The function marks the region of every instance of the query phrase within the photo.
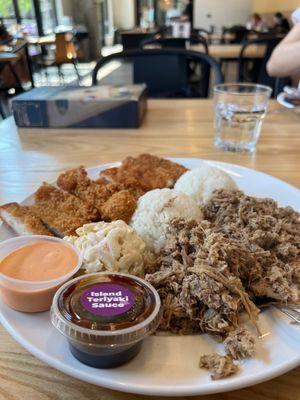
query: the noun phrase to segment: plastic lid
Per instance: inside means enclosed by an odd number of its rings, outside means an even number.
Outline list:
[[[110,273],[105,272],[85,275],[69,281],[58,290],[53,300],[51,311],[51,322],[68,339],[91,345],[103,346],[131,344],[141,340],[156,330],[161,320],[161,303],[158,293],[149,283],[144,280],[128,274]]]

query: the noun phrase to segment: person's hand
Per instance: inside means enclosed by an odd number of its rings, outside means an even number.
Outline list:
[[[298,8],[292,13],[291,18],[293,23],[295,24],[300,23],[300,8]]]

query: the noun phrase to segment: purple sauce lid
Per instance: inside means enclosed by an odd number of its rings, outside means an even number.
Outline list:
[[[126,274],[104,272],[85,275],[69,281],[58,290],[53,300],[51,311],[51,320],[56,329],[70,340],[77,341],[83,344],[93,344],[98,346],[115,345],[123,345],[137,342],[154,332],[157,328],[161,319],[161,303],[157,291],[145,280]]]

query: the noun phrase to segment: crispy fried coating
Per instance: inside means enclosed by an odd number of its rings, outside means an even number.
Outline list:
[[[120,219],[128,223],[130,220],[137,206],[137,202],[130,192],[126,190],[122,190],[114,194],[106,201],[102,207],[101,212],[102,216],[105,221],[112,221]]]
[[[83,166],[69,170],[63,173],[58,177],[57,182],[58,187],[78,197],[83,201],[90,207],[95,209],[99,220],[101,217],[101,209],[104,203],[115,193],[119,191],[119,186],[113,183],[109,183],[104,180],[101,184],[96,182],[92,180],[87,176],[87,172]]]
[[[31,210],[30,206],[23,206],[14,202],[12,203],[5,204],[0,207],[0,215],[4,222],[8,225],[19,235],[33,234],[53,236],[53,234],[50,230],[46,228],[41,219]]]
[[[97,220],[97,211],[77,197],[52,186],[46,183],[44,183],[37,191],[34,196],[35,198],[35,204],[31,208],[41,219],[46,226],[54,233],[58,236],[73,235],[76,229],[84,224]]]
[[[123,161],[121,166],[108,169],[101,172],[99,177],[103,177],[112,182],[120,184],[125,188],[129,190],[135,189],[144,192],[157,188],[162,188],[167,187],[172,188],[177,180],[187,169],[183,166],[168,160],[164,159],[148,154],[142,154],[137,157],[128,157]]]

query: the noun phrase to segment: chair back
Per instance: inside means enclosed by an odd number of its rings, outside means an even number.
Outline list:
[[[270,57],[274,49],[282,39],[282,36],[267,36],[247,41],[242,46],[238,60],[238,81],[243,82],[253,82],[263,84],[272,87],[273,91],[273,97],[276,97],[285,85],[290,83],[290,77],[282,78],[279,85],[278,82],[280,82],[273,77],[270,77],[267,71],[267,64]],[[245,52],[250,45],[260,45],[265,46],[264,54],[262,58],[259,58],[254,60],[250,60],[244,57]],[[251,68],[249,68],[249,61],[251,61]]]
[[[228,42],[232,44],[239,44],[246,40],[249,32],[244,26],[237,25],[229,28],[223,28],[222,35],[221,43],[226,43]],[[227,34],[232,34],[234,38],[230,38],[228,41],[226,37]]]
[[[26,39],[22,38],[14,39],[12,53],[17,54],[18,56],[18,61],[14,67],[20,81],[25,82],[30,82],[32,87],[34,86],[33,78],[32,75],[31,66],[28,53],[28,44]]]
[[[211,57],[203,53],[182,49],[169,49],[141,49],[124,51],[120,53],[115,53],[100,59],[95,66],[92,76],[93,85],[97,85],[97,75],[99,70],[110,61],[121,60],[132,63],[133,67],[133,83],[146,83],[149,97],[158,97],[163,98],[176,97],[181,98],[204,97],[208,97],[208,92],[211,68],[214,72],[216,84],[223,82],[223,77],[218,63]],[[189,82],[189,63],[192,62],[207,66],[202,71],[201,78],[195,84]]]
[[[73,39],[74,39],[74,35],[73,32],[60,32],[55,34],[55,63],[58,65],[66,63],[73,63],[73,60],[77,58],[77,55]]]
[[[141,44],[144,40],[153,38],[158,33],[157,31],[153,32],[130,32],[124,31],[122,32],[121,33],[121,43],[123,47],[124,50],[128,50],[135,49],[139,48]]]
[[[198,37],[205,40],[209,43],[211,43],[211,32],[203,28],[195,29],[194,27],[191,32],[191,38],[197,39]]]

